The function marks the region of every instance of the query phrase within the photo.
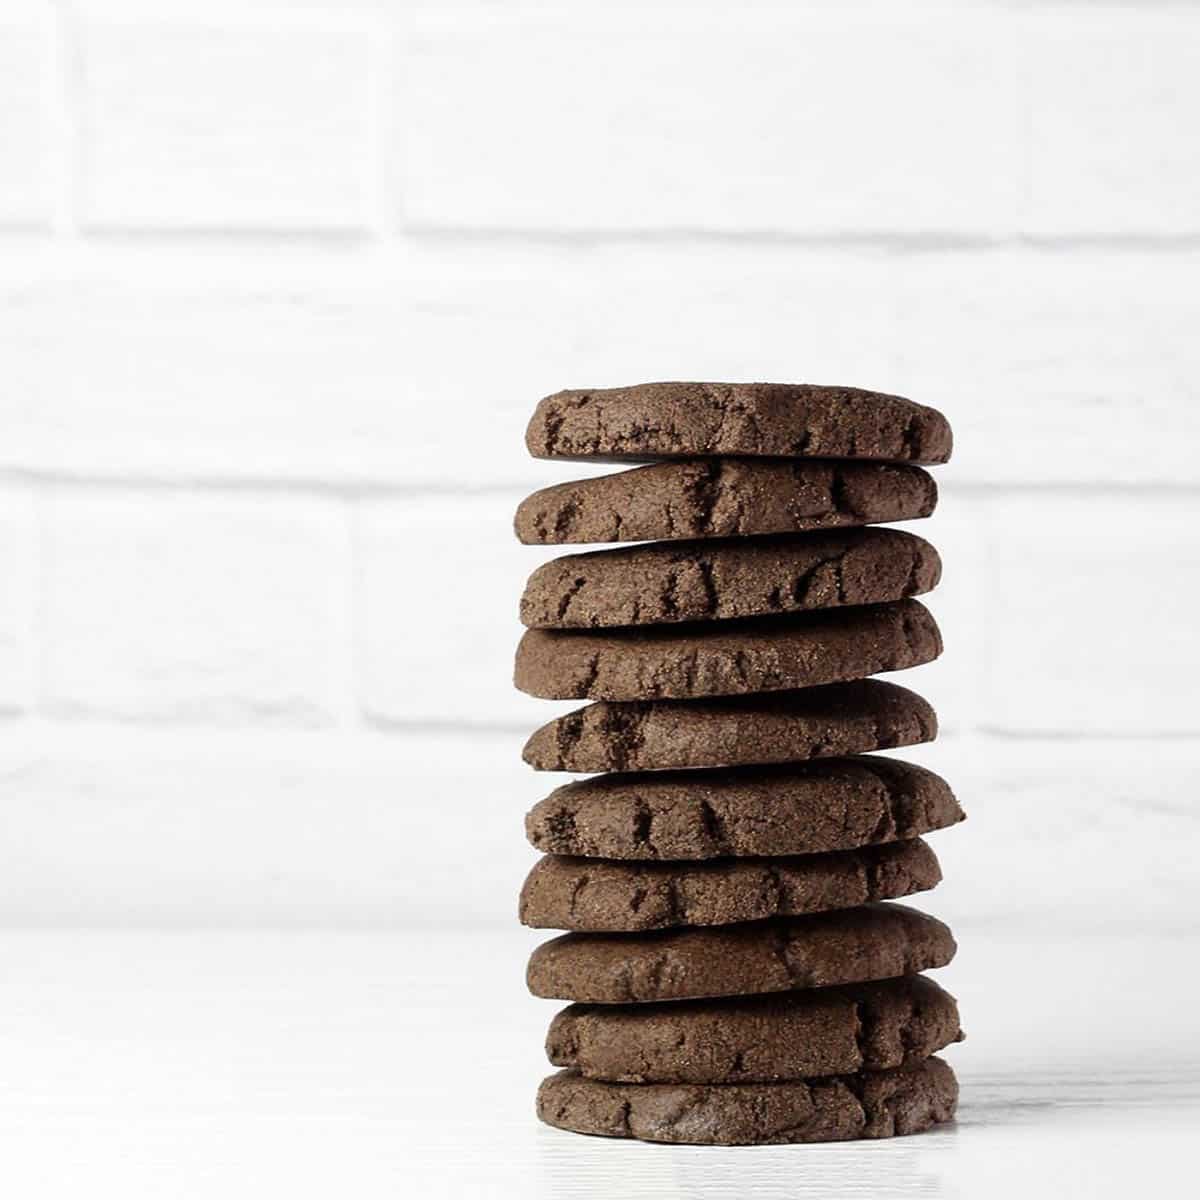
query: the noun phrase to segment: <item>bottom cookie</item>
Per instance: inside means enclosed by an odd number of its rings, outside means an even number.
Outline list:
[[[579,1133],[681,1144],[742,1145],[816,1142],[888,1137],[917,1133],[954,1118],[959,1086],[951,1069],[942,1059],[931,1057],[910,1066],[802,1082],[722,1085],[616,1084],[585,1078],[567,1069],[544,1079],[537,1094],[537,1114],[546,1124]]]

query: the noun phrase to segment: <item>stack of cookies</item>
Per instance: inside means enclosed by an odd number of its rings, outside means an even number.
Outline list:
[[[949,458],[951,431],[940,413],[895,396],[825,386],[666,383],[554,394],[540,403],[527,430],[527,447],[540,458],[646,461],[647,465],[543,489],[522,502],[515,521],[519,538],[528,544],[649,543],[563,556],[533,572],[522,598],[515,685],[534,696],[593,702],[545,725],[530,737],[523,756],[535,769],[591,774],[554,791],[527,816],[527,836],[544,854],[523,885],[519,912],[525,925],[570,931],[538,947],[528,965],[534,995],[572,1002],[551,1022],[546,1051],[560,1071],[543,1081],[536,1104],[544,1122],[579,1132],[668,1142],[738,1144],[823,1141],[911,1133],[951,1119],[958,1095],[954,1074],[934,1052],[961,1038],[956,1001],[921,972],[949,963],[956,945],[944,924],[895,900],[935,886],[939,862],[921,836],[964,818],[948,785],[926,769],[869,752],[928,741],[936,735],[936,716],[921,696],[872,676],[929,662],[942,651],[938,628],[916,596],[936,586],[941,565],[934,547],[911,533],[871,526],[929,516],[936,502],[935,482],[919,467]]]

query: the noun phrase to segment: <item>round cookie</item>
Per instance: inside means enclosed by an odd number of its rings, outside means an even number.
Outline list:
[[[964,820],[964,814],[948,784],[932,771],[881,755],[776,766],[602,775],[564,785],[539,802],[525,818],[527,837],[536,848],[548,854],[617,860],[681,862],[727,857],[764,857],[818,854],[911,839]]]
[[[915,1134],[954,1118],[959,1086],[949,1065],[933,1057],[892,1070],[785,1083],[708,1085],[607,1083],[564,1071],[546,1078],[538,1089],[537,1114],[543,1122],[572,1132],[679,1144],[739,1145],[825,1142]]]
[[[539,698],[629,700],[677,699],[765,692],[860,679],[882,672],[899,670],[932,661],[942,652],[941,636],[932,615],[919,601],[910,599],[888,604],[709,625],[588,632],[569,630],[528,629],[517,648],[514,677],[517,688]]]
[[[937,717],[928,702],[908,689],[877,679],[793,691],[707,701],[603,702],[588,705],[547,723],[532,734],[523,749],[523,759],[536,769],[587,772],[635,771],[791,762],[855,754],[931,741],[937,734]]]
[[[564,390],[542,399],[527,426],[526,445],[533,457],[579,459],[648,459],[702,456],[767,456],[812,458],[866,459],[931,464],[948,461],[952,447],[951,428],[942,413],[901,397],[849,387],[804,384],[663,382],[615,388]]]
[[[527,544],[574,544],[724,537],[790,533],[918,519],[931,515],[937,503],[937,487],[931,475],[917,467],[890,464],[784,459],[686,459],[653,464],[597,477],[567,482],[536,491],[520,503],[513,524],[519,540]]]
[[[729,926],[700,927],[640,934],[564,934],[535,948],[527,968],[529,990],[538,997],[592,1003],[633,1003],[765,993],[890,978],[945,965],[954,956],[955,942],[946,925],[922,912],[898,904],[872,904],[857,908]]]
[[[547,855],[530,872],[520,893],[519,918],[526,926],[585,932],[636,932],[677,927],[722,925],[847,908],[879,900],[895,899],[933,888],[942,877],[934,852],[919,839],[880,846],[800,857],[725,859],[700,863],[634,863]]]
[[[625,1006],[574,1004],[556,1014],[546,1037],[546,1053],[552,1064],[609,1082],[725,1084],[787,1081],[868,1070],[890,1069],[918,1061],[963,1038],[955,999],[926,976],[916,975],[872,983],[722,1000],[683,1001]]]
[[[586,629],[731,619],[891,602],[929,591],[940,579],[941,561],[935,549],[924,539],[896,530],[864,529],[824,533],[721,541],[669,542],[565,556],[544,564],[530,576],[520,603],[520,619],[533,628]]]

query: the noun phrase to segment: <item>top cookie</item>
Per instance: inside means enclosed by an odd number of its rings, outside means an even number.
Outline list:
[[[701,456],[765,456],[799,458],[853,458],[931,464],[948,461],[952,446],[951,430],[943,414],[898,396],[847,387],[802,384],[661,382],[619,388],[566,390],[544,398],[538,405],[526,431],[526,444],[533,457],[569,459],[647,459]]]

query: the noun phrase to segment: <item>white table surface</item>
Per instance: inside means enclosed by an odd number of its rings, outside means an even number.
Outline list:
[[[959,996],[969,1040],[946,1053],[961,1077],[962,1101],[956,1126],[921,1136],[871,1143],[730,1149],[652,1146],[571,1135],[539,1125],[531,1111],[536,1082],[547,1070],[539,1044],[556,1004],[530,999],[522,989],[523,960],[537,935],[500,928],[470,931],[208,933],[0,932],[0,1194],[16,1198],[71,1197],[621,1197],[1130,1196],[1198,1195],[1188,1155],[1200,1128],[1200,1020],[1194,935],[1080,935],[959,928],[960,955],[938,978]]]

